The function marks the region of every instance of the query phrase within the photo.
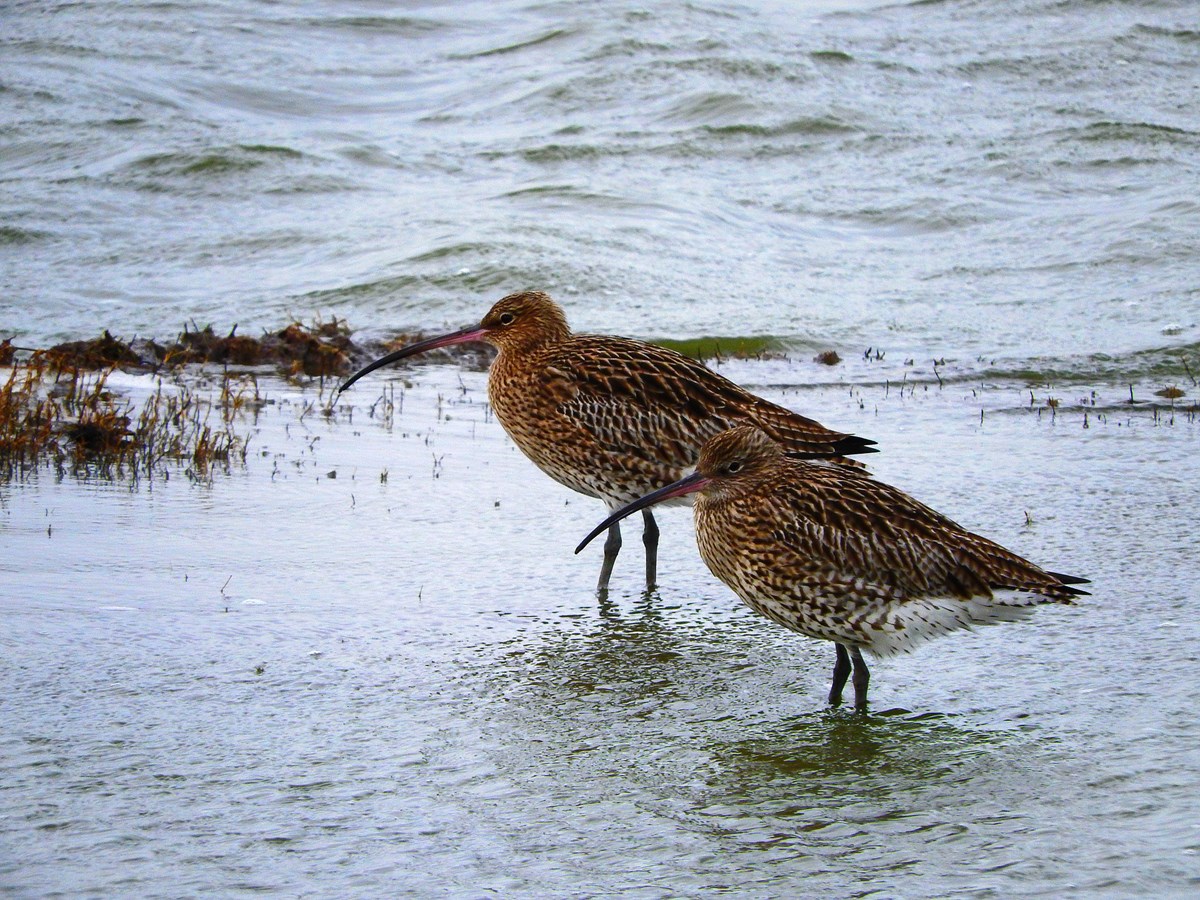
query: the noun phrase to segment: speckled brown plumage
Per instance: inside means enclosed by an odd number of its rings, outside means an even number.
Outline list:
[[[734,424],[752,422],[793,453],[822,457],[872,452],[871,441],[835,431],[752,394],[688,357],[655,345],[617,337],[572,333],[560,307],[544,292],[525,292],[504,297],[485,315],[479,325],[403,348],[369,365],[344,384],[341,390],[380,366],[438,346],[484,340],[500,350],[489,374],[488,394],[497,418],[518,447],[545,473],[574,490],[601,499],[612,509],[677,479],[696,464],[703,441]],[[599,587],[604,590],[621,540],[616,525],[609,535]],[[655,581],[656,527],[646,513],[647,583]]]
[[[838,703],[853,658],[857,706],[865,705],[868,675],[861,650],[882,656],[908,651],[925,640],[957,629],[1016,618],[1042,603],[1071,603],[1084,579],[1050,573],[990,540],[969,531],[897,489],[847,467],[787,458],[782,447],[757,428],[739,425],[714,437],[704,445],[695,473],[612,514],[613,521],[661,500],[698,492],[694,504],[697,544],[707,566],[754,610],[789,629],[838,643],[838,660],[829,701]],[[606,520],[587,540],[610,525]]]

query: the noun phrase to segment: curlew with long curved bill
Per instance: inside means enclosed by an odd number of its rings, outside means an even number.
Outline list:
[[[1049,572],[983,537],[970,532],[901,491],[850,467],[788,458],[780,445],[753,426],[739,426],[714,436],[703,447],[695,472],[615,511],[576,547],[577,554],[601,532],[625,517],[658,503],[695,494],[693,509],[698,550],[710,570],[755,611],[789,629],[837,644],[829,703],[839,705],[847,678],[852,674],[856,708],[866,708],[869,673],[862,651],[882,657],[910,650],[929,639],[958,629],[1020,618],[1042,603],[1072,603],[1086,579]]]
[[[666,348],[620,337],[572,333],[561,308],[544,292],[526,292],[509,295],[496,302],[478,325],[405,346],[369,364],[341,385],[339,393],[375,369],[435,348],[470,342],[486,342],[500,350],[489,372],[488,396],[497,418],[516,445],[546,474],[575,491],[603,500],[611,511],[678,478],[695,465],[705,439],[738,423],[754,423],[792,453],[809,457],[839,457],[874,452],[873,441],[828,429],[817,422],[754,395],[696,361]],[[650,510],[643,511],[647,587],[656,583],[658,529]],[[620,527],[614,522],[609,528],[597,590],[605,591],[621,544]]]

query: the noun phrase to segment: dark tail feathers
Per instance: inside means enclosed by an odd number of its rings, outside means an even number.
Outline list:
[[[854,435],[847,435],[831,443],[829,451],[809,451],[789,449],[785,450],[785,455],[790,458],[804,460],[830,460],[850,463],[854,462],[843,458],[848,456],[880,452],[875,447],[875,441]],[[860,467],[861,463],[852,463]]]
[[[1091,579],[1054,572],[1046,572],[1061,582],[1071,594],[1088,596],[1091,592],[1068,586],[1079,584],[1091,584]]]
[[[876,441],[855,435],[847,435],[837,441],[834,445],[838,455],[853,455],[880,452],[875,448]]]

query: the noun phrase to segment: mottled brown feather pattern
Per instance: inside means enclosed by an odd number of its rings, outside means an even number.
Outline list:
[[[500,349],[489,378],[489,397],[498,419],[517,445],[547,474],[577,491],[602,498],[611,505],[624,503],[676,479],[695,464],[703,441],[736,423],[753,422],[794,452],[830,455],[852,436],[831,430],[814,421],[754,395],[686,356],[665,348],[619,337],[571,333],[560,310],[546,294],[534,292],[508,296],[497,303],[483,321],[484,326],[494,323],[497,329],[484,338]],[[506,314],[515,319],[502,327]]]
[[[428,350],[465,342],[486,341],[500,350],[489,374],[488,395],[497,418],[518,447],[549,476],[575,490],[601,499],[613,508],[673,481],[694,465],[705,440],[731,425],[747,421],[761,426],[792,453],[835,458],[846,466],[861,466],[844,456],[872,451],[872,441],[835,431],[753,395],[695,361],[667,349],[617,337],[572,334],[562,310],[545,293],[529,292],[502,297],[477,325],[405,346],[363,367],[338,389],[342,392],[371,371]],[[655,584],[658,529],[649,513],[644,531],[647,584]],[[598,587],[605,590],[620,544],[619,528],[611,527]]]
[[[709,568],[755,610],[790,629],[883,655],[908,650],[923,640],[958,628],[1016,617],[1024,608],[1046,602],[1067,603],[1083,592],[992,541],[968,531],[898,489],[841,466],[787,458],[781,447],[756,428],[739,426],[706,443],[696,470],[711,480],[694,501],[698,549]]]

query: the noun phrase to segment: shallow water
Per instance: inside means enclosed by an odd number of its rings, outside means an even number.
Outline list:
[[[200,485],[180,475],[131,486],[37,479],[0,486],[3,583],[0,881],[16,896],[223,893],[557,896],[734,892],[745,896],[1053,896],[1192,892],[1200,882],[1200,732],[1192,713],[1200,699],[1191,522],[1200,491],[1191,471],[1198,423],[1126,406],[1078,408],[1030,408],[1023,389],[926,385],[780,389],[770,364],[740,361],[723,369],[769,396],[881,441],[872,469],[963,522],[1048,565],[1091,576],[1093,594],[1074,607],[1043,608],[1028,622],[945,638],[908,657],[875,663],[869,716],[825,708],[832,647],[788,633],[748,612],[699,562],[686,508],[662,511],[661,589],[642,593],[640,548],[631,531],[606,602],[593,595],[599,552],[570,553],[604,508],[548,481],[514,449],[485,407],[484,374],[440,365],[381,375],[343,397],[333,418],[303,412],[318,396],[269,381],[245,466]],[[400,409],[389,428],[367,412],[390,380]]]

